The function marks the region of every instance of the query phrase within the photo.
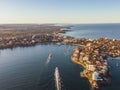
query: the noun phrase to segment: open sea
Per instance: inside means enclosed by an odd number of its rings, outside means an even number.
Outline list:
[[[74,64],[71,60],[71,56],[74,50],[77,46],[63,45],[60,46],[56,44],[42,44],[38,45],[29,47],[16,47],[18,48],[0,50],[0,90],[57,90],[55,74],[55,68],[58,67],[59,72],[59,82],[62,84],[58,87],[61,87],[61,90],[92,90],[87,80],[83,78],[81,78],[79,74],[82,70],[83,68],[79,65]],[[86,25],[82,24],[80,25],[72,25],[71,30],[65,33],[64,35],[71,36],[78,38],[90,38],[95,39],[103,37],[114,39],[120,39],[120,24],[94,24]],[[112,75],[112,77],[111,75],[112,81],[111,85],[101,88],[101,90],[120,90],[120,58],[117,58],[113,60],[109,60],[110,64],[110,67]],[[53,56],[49,57],[50,53]]]
[[[77,24],[79,25],[74,25],[71,27],[71,31],[70,31],[66,33],[65,34],[65,35],[74,37],[79,38],[93,38],[91,39],[104,38],[102,37],[106,38],[115,39],[120,39],[120,24],[80,24],[82,25]]]

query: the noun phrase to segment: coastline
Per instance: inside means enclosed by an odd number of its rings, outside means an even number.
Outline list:
[[[69,44],[74,46],[78,46],[80,48],[77,48],[74,52],[72,57],[71,58],[71,59],[73,63],[81,65],[83,68],[84,66],[83,74],[80,74],[81,77],[87,78],[90,83],[91,86],[95,88],[99,88],[103,86],[105,86],[98,83],[100,82],[93,80],[91,75],[94,73],[94,69],[93,71],[86,69],[89,67],[85,66],[90,64],[92,65],[96,65],[98,64],[97,68],[99,69],[98,67],[100,63],[103,60],[99,57],[102,56],[109,56],[115,58],[120,56],[120,41],[118,40],[112,39],[100,38],[95,40],[82,38],[76,38],[62,35],[62,34],[59,33],[65,29],[65,27],[57,27],[51,26],[53,27],[49,27],[48,31],[53,29],[55,30],[48,32],[47,31],[43,32],[39,31],[35,32],[30,31],[30,32],[21,31],[16,33],[14,30],[9,32],[9,30],[5,31],[2,32],[1,36],[4,35],[4,37],[1,37],[0,40],[0,49],[12,48],[17,47],[24,47],[31,46],[42,43],[61,43]],[[90,62],[88,59],[87,63],[83,63],[79,61],[84,59],[79,59],[80,57],[80,52],[81,52],[83,51],[85,58],[87,54],[89,56],[93,56],[95,55],[95,61],[94,58],[92,57]],[[100,83],[107,85],[110,83],[105,80],[101,82]],[[94,60],[95,62],[98,61],[97,63],[91,64],[92,60]],[[109,79],[109,75],[106,77],[103,76],[102,78]],[[110,66],[108,64],[107,66],[108,72],[110,71],[108,67]],[[85,73],[89,71],[90,75]],[[76,53],[75,57],[74,54],[74,53]],[[10,37],[8,36],[6,35],[10,35]],[[47,25],[46,27],[44,26],[46,29]],[[103,66],[103,65],[104,64],[100,65]],[[107,73],[104,74],[107,75]],[[66,29],[65,32],[67,31]],[[74,57],[76,58],[73,58]]]
[[[87,79],[89,81],[89,84],[90,84],[91,88],[93,88],[93,89],[98,89],[99,90],[102,87],[110,84],[111,82],[106,82],[106,81],[96,81],[92,79],[92,74],[93,74],[93,71],[89,71],[89,73],[86,73],[86,71],[88,71],[86,66],[85,66],[86,65],[77,61],[71,57],[71,59],[73,63],[77,64],[83,67],[84,69],[83,69],[83,72],[80,72],[80,77]],[[110,76],[108,76],[108,78],[105,79],[111,80]],[[81,73],[83,73],[81,74]]]
[[[83,47],[80,46],[82,45],[79,43],[80,45],[76,45],[78,46],[79,46],[79,47],[75,49],[73,54],[71,58],[72,62],[76,64],[80,65],[84,68],[82,72],[80,72],[80,76],[85,78],[88,79],[89,82],[92,88],[98,89],[104,86],[110,85],[111,81],[110,75],[111,77],[109,66],[108,60],[109,60],[108,56],[109,57],[115,58],[120,56],[120,55],[119,51],[120,53],[119,43],[118,45],[119,40],[114,40],[102,38],[101,39],[95,40],[90,40],[84,41]],[[108,45],[105,44],[107,41]]]
[[[12,48],[17,47],[22,47],[33,46],[37,44],[44,43],[55,43],[62,42],[62,41],[64,37],[65,36],[60,35],[59,32],[61,32],[64,27],[64,29],[68,27],[57,26],[41,25],[23,25],[19,24],[21,25],[0,25],[0,49]]]

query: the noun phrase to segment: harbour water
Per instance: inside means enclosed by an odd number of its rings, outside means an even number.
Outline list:
[[[40,45],[37,45],[33,47],[23,47],[25,48],[20,47],[12,49],[8,49],[0,50],[0,90],[56,90],[56,86],[54,72],[55,74],[55,68],[57,67],[59,68],[59,72],[61,79],[61,90],[91,90],[88,81],[83,78],[81,78],[79,74],[82,69],[84,69],[80,66],[75,64],[71,61],[71,56],[76,46],[64,45],[58,46],[60,45],[50,44],[44,44]],[[69,31],[64,34],[67,35],[77,37],[95,38],[104,37],[119,39],[120,28],[120,24],[113,24],[113,29],[111,25],[111,24],[104,25],[100,24],[101,25],[73,25],[73,26],[70,32]],[[110,64],[112,82],[110,86],[103,87],[101,90],[120,90],[120,77],[119,79],[120,73],[120,58],[116,58],[118,59],[109,60]],[[46,64],[48,57],[50,53],[52,53],[52,57],[50,58],[49,63]]]
[[[89,89],[89,85],[87,81],[79,77],[79,71],[81,71],[81,67],[72,63],[70,59],[71,54],[72,56],[73,50],[77,47],[73,46],[65,45],[60,46],[51,44],[45,44],[43,45],[39,45],[32,47],[27,47],[23,48],[17,47],[19,48],[1,50],[0,57],[0,90],[56,90],[55,78],[54,76],[55,68],[57,67],[59,68],[59,72],[61,79],[62,85],[60,86],[65,86],[60,90],[77,90],[81,89],[83,90],[87,90]],[[46,63],[49,53],[51,53],[52,51],[52,57],[49,63],[47,65]]]

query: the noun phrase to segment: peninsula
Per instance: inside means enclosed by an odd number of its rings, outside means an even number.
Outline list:
[[[111,81],[111,76],[110,78],[111,74],[110,71],[109,64],[108,60],[112,57],[112,58],[119,57],[120,57],[120,42],[119,40],[103,38],[101,38],[96,40],[86,39],[79,41],[80,42],[75,44],[81,47],[78,48],[76,49],[73,54],[71,58],[73,62],[80,65],[84,67],[84,68],[83,72],[80,72],[80,76],[88,79],[88,81],[89,81],[92,88],[98,89],[103,86],[110,85]],[[82,48],[81,46],[82,45]]]

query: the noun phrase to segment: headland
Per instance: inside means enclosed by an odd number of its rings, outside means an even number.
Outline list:
[[[103,38],[99,38],[101,39],[94,40],[88,39],[84,39],[82,42],[82,40],[75,44],[75,45],[80,46],[80,47],[75,50],[71,58],[73,62],[80,65],[84,67],[84,68],[83,72],[80,72],[80,76],[88,79],[88,81],[89,81],[92,88],[98,89],[103,86],[106,86],[111,84],[111,75],[110,71],[109,58],[113,58],[120,57],[120,42],[119,40]]]

